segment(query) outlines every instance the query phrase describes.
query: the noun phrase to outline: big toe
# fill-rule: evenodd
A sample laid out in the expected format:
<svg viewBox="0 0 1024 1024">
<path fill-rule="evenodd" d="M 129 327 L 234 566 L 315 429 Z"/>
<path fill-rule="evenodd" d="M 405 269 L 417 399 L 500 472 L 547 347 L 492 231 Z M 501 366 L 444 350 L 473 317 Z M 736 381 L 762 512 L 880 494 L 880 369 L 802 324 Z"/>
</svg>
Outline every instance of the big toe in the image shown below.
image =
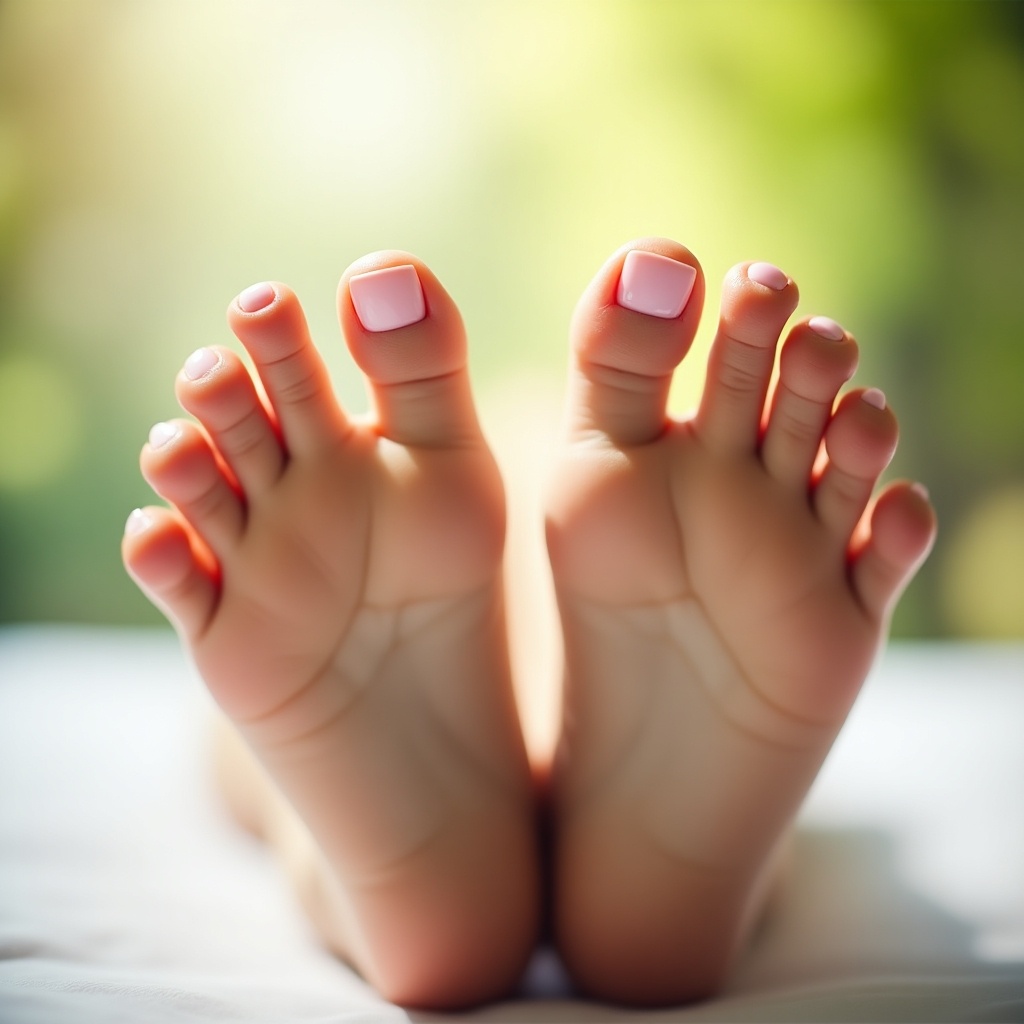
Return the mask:
<svg viewBox="0 0 1024 1024">
<path fill-rule="evenodd" d="M 665 238 L 645 238 L 628 243 L 615 252 L 597 273 L 577 305 L 571 328 L 572 367 L 569 389 L 569 427 L 573 438 L 599 433 L 618 445 L 644 444 L 662 435 L 667 422 L 667 403 L 673 372 L 692 344 L 704 299 L 704 277 L 698 261 L 686 247 Z"/>
<path fill-rule="evenodd" d="M 480 441 L 480 432 L 468 377 L 466 336 L 461 316 L 454 302 L 429 268 L 419 259 L 406 252 L 392 250 L 373 253 L 355 262 L 344 272 L 338 290 L 339 319 L 352 355 L 368 379 L 380 433 L 391 440 L 409 446 L 446 447 Z"/>
</svg>

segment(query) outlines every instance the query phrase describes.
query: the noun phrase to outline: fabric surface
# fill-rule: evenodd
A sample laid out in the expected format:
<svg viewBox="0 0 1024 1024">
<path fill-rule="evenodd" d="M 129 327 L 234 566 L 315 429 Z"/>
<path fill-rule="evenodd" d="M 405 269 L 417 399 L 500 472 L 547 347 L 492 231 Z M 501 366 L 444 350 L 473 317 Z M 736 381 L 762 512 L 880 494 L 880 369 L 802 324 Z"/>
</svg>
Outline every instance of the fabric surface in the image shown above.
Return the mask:
<svg viewBox="0 0 1024 1024">
<path fill-rule="evenodd" d="M 206 698 L 172 636 L 159 632 L 37 627 L 0 629 L 0 1020 L 5 1024 L 153 1022 L 381 1022 L 438 1019 L 388 1004 L 319 946 L 267 849 L 232 825 L 210 784 L 206 754 Z M 573 997 L 551 952 L 538 952 L 518 999 L 465 1014 L 469 1021 L 1024 1021 L 1024 647 L 919 646 L 891 647 L 870 681 L 810 796 L 797 833 L 792 868 L 770 915 L 721 998 L 699 1006 L 643 1013 L 590 1004 Z"/>
</svg>

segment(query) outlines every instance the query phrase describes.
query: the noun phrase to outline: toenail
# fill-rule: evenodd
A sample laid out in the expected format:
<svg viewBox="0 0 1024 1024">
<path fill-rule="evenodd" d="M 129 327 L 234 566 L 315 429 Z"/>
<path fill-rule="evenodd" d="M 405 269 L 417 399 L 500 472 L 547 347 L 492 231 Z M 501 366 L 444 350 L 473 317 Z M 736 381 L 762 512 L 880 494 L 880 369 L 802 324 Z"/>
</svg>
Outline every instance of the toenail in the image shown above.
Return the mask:
<svg viewBox="0 0 1024 1024">
<path fill-rule="evenodd" d="M 145 511 L 140 508 L 135 508 L 130 514 L 126 521 L 124 531 L 127 536 L 136 535 L 140 534 L 149 528 L 152 524 L 152 519 Z"/>
<path fill-rule="evenodd" d="M 835 321 L 830 318 L 822 316 L 814 316 L 808 322 L 808 326 L 816 333 L 827 340 L 838 341 L 845 339 L 845 329 Z"/>
<path fill-rule="evenodd" d="M 863 401 L 876 408 L 882 410 L 886 409 L 886 398 L 883 392 L 876 388 L 872 388 L 865 391 L 861 396 Z"/>
<path fill-rule="evenodd" d="M 785 289 L 789 282 L 787 275 L 774 265 L 764 262 L 755 262 L 748 267 L 747 275 L 750 280 L 777 291 Z"/>
<path fill-rule="evenodd" d="M 172 424 L 164 422 L 159 422 L 151 428 L 149 435 L 149 443 L 152 448 L 161 448 L 177 437 L 179 433 L 179 429 Z"/>
<path fill-rule="evenodd" d="M 219 364 L 219 356 L 212 349 L 202 348 L 195 351 L 186 361 L 183 368 L 186 377 L 192 381 L 196 381 L 214 369 Z"/>
<path fill-rule="evenodd" d="M 632 250 L 626 255 L 622 268 L 616 302 L 624 308 L 665 319 L 676 319 L 686 306 L 696 278 L 696 271 L 694 267 L 662 255 L 643 250 Z"/>
<path fill-rule="evenodd" d="M 263 309 L 270 305 L 276 299 L 276 293 L 272 285 L 268 283 L 258 283 L 247 288 L 239 294 L 236 301 L 239 308 L 245 313 L 253 313 Z"/>
<path fill-rule="evenodd" d="M 927 502 L 930 500 L 930 494 L 926 486 L 918 481 L 911 484 L 909 489 L 915 493 L 920 497 Z"/>
<path fill-rule="evenodd" d="M 424 295 L 415 267 L 411 265 L 402 265 L 354 276 L 349 280 L 349 290 L 356 313 L 363 327 L 368 331 L 377 333 L 393 330 L 419 322 L 426 314 Z"/>
</svg>

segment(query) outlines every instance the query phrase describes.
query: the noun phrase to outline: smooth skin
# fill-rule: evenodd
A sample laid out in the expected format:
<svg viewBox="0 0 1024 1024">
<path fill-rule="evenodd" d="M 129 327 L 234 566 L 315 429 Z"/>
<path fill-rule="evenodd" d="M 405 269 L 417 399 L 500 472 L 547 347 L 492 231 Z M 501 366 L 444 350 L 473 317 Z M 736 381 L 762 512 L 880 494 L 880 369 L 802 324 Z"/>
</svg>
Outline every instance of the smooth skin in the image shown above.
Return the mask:
<svg viewBox="0 0 1024 1024">
<path fill-rule="evenodd" d="M 532 783 L 511 689 L 503 606 L 502 561 L 505 509 L 502 484 L 477 422 L 467 379 L 465 337 L 459 312 L 431 272 L 410 254 L 385 251 L 349 267 L 339 285 L 339 317 L 353 356 L 368 378 L 374 410 L 362 423 L 339 409 L 295 296 L 275 283 L 272 303 L 249 314 L 233 302 L 228 322 L 253 360 L 266 400 L 239 358 L 227 349 L 215 349 L 216 364 L 194 381 L 183 371 L 176 382 L 179 401 L 199 422 L 174 421 L 171 438 L 142 450 L 143 475 L 172 508 L 146 508 L 125 539 L 124 558 L 131 574 L 178 627 L 210 691 L 299 817 L 282 821 L 282 801 L 250 799 L 246 817 L 284 849 L 305 902 L 332 947 L 389 998 L 403 1004 L 444 1007 L 468 1005 L 512 989 L 536 941 L 540 900 Z M 353 308 L 347 282 L 356 275 L 406 263 L 416 267 L 429 312 L 421 322 L 381 335 L 364 331 Z"/>
<path fill-rule="evenodd" d="M 141 455 L 143 474 L 170 507 L 141 509 L 130 518 L 122 549 L 129 573 L 178 628 L 211 692 L 266 774 L 245 767 L 229 786 L 236 811 L 280 850 L 312 917 L 331 946 L 392 1001 L 438 1009 L 463 1007 L 511 993 L 550 912 L 557 944 L 578 986 L 590 996 L 637 1004 L 677 1003 L 713 993 L 759 910 L 779 844 L 883 641 L 891 608 L 934 540 L 934 516 L 921 489 L 901 482 L 870 498 L 896 443 L 896 421 L 876 391 L 835 397 L 857 363 L 854 339 L 828 340 L 798 321 L 782 348 L 780 384 L 767 396 L 776 346 L 797 301 L 795 284 L 772 289 L 749 278 L 744 264 L 729 273 L 703 399 L 695 418 L 675 423 L 665 413 L 671 375 L 693 340 L 703 301 L 703 275 L 689 251 L 666 239 L 641 239 L 613 254 L 582 298 L 573 321 L 568 433 L 546 510 L 548 542 L 565 643 L 565 725 L 550 778 L 553 904 L 543 905 L 538 794 L 525 751 L 511 685 L 501 574 L 506 502 L 498 471 L 480 432 L 469 389 L 462 319 L 432 272 L 407 252 L 374 253 L 347 269 L 338 290 L 339 317 L 350 351 L 369 381 L 373 411 L 356 421 L 338 406 L 294 295 L 283 285 L 249 291 L 229 309 L 229 323 L 254 362 L 254 376 L 228 348 L 201 350 L 177 379 L 178 401 L 197 420 L 158 425 Z M 623 260 L 630 249 L 644 249 L 696 267 L 698 280 L 682 314 L 671 321 L 624 309 L 614 301 Z M 425 319 L 375 335 L 362 328 L 347 286 L 354 275 L 405 265 L 415 266 L 427 302 Z"/>
<path fill-rule="evenodd" d="M 779 384 L 768 397 L 778 340 L 798 301 L 796 285 L 777 270 L 779 289 L 751 280 L 745 263 L 728 273 L 701 402 L 695 416 L 676 422 L 666 414 L 672 372 L 692 343 L 701 310 L 704 276 L 690 251 L 665 239 L 642 239 L 612 255 L 581 300 L 573 321 L 567 445 L 549 499 L 547 532 L 565 644 L 564 727 L 555 768 L 554 924 L 560 950 L 579 986 L 594 996 L 629 1004 L 674 1004 L 708 996 L 718 989 L 768 890 L 781 841 L 837 733 L 885 636 L 892 606 L 933 542 L 935 520 L 923 491 L 904 482 L 889 486 L 870 507 L 871 494 L 896 445 L 897 423 L 880 392 L 851 391 L 834 406 L 837 393 L 856 368 L 857 345 L 846 332 L 832 341 L 798 320 L 782 347 Z M 689 303 L 678 319 L 661 319 L 622 308 L 614 300 L 623 260 L 629 249 L 644 249 L 693 266 L 698 274 Z"/>
</svg>

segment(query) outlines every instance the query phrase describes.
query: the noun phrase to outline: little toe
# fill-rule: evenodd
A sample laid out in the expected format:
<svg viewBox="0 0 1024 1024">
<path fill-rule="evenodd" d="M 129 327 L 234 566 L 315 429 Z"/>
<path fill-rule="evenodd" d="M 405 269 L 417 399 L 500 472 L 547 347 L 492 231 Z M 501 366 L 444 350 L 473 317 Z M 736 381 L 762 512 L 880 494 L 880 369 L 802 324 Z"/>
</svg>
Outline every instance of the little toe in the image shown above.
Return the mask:
<svg viewBox="0 0 1024 1024">
<path fill-rule="evenodd" d="M 776 347 L 784 325 L 795 309 L 799 298 L 796 285 L 781 270 L 768 263 L 745 263 L 733 268 L 726 277 L 723 288 L 720 323 L 709 356 L 706 382 L 697 414 L 696 425 L 699 436 L 716 451 L 725 454 L 752 453 L 757 447 L 765 400 L 774 364 Z"/>
<path fill-rule="evenodd" d="M 294 293 L 281 283 L 261 283 L 245 289 L 231 304 L 228 311 L 228 323 L 253 360 L 279 426 L 286 451 L 300 455 L 335 443 L 347 430 L 347 423 L 334 395 L 326 366 L 311 340 L 303 311 Z"/>
<path fill-rule="evenodd" d="M 150 601 L 160 609 L 186 638 L 194 640 L 203 632 L 212 615 L 217 601 L 218 585 L 216 564 L 176 514 L 168 509 L 151 507 L 135 510 L 127 520 L 122 541 L 122 558 L 127 571 Z"/>
<path fill-rule="evenodd" d="M 857 345 L 841 326 L 828 318 L 814 317 L 795 326 L 782 346 L 779 377 L 772 397 L 771 408 L 761 445 L 762 462 L 773 477 L 792 486 L 806 488 L 839 390 L 854 374 L 858 357 Z"/>
<path fill-rule="evenodd" d="M 876 389 L 849 393 L 841 400 L 825 432 L 825 446 L 827 462 L 813 491 L 813 504 L 818 517 L 845 547 L 854 528 L 863 515 L 878 479 L 894 455 L 898 437 L 897 422 L 882 393 Z"/>
<path fill-rule="evenodd" d="M 185 421 L 160 422 L 151 429 L 148 442 L 144 447 L 139 461 L 143 475 L 157 493 L 177 508 L 184 518 L 219 558 L 233 547 L 241 535 L 245 520 L 245 511 L 241 499 L 206 437 L 196 425 Z"/>
<path fill-rule="evenodd" d="M 704 299 L 704 277 L 698 261 L 685 247 L 666 238 L 649 238 L 632 241 L 615 252 L 600 269 L 577 304 L 571 327 L 572 363 L 568 402 L 570 437 L 585 437 L 596 432 L 618 445 L 643 445 L 661 436 L 667 424 L 667 403 L 673 373 L 693 343 Z"/>
<path fill-rule="evenodd" d="M 258 494 L 277 480 L 284 466 L 285 456 L 275 429 L 248 372 L 236 354 L 220 348 L 204 348 L 193 353 L 185 363 L 176 383 L 177 396 L 182 406 L 200 421 L 247 496 Z"/>
<path fill-rule="evenodd" d="M 937 530 L 935 514 L 924 487 L 906 482 L 898 482 L 889 486 L 876 500 L 865 535 L 852 555 L 851 577 L 854 590 L 865 610 L 877 621 L 886 621 L 902 593 L 933 546 Z"/>
<path fill-rule="evenodd" d="M 373 253 L 355 262 L 343 273 L 338 290 L 338 314 L 351 354 L 368 379 L 376 417 L 376 429 L 386 438 L 406 446 L 449 447 L 479 443 L 482 438 L 469 383 L 466 337 L 462 319 L 454 302 L 427 265 L 409 253 L 391 250 Z"/>
</svg>

